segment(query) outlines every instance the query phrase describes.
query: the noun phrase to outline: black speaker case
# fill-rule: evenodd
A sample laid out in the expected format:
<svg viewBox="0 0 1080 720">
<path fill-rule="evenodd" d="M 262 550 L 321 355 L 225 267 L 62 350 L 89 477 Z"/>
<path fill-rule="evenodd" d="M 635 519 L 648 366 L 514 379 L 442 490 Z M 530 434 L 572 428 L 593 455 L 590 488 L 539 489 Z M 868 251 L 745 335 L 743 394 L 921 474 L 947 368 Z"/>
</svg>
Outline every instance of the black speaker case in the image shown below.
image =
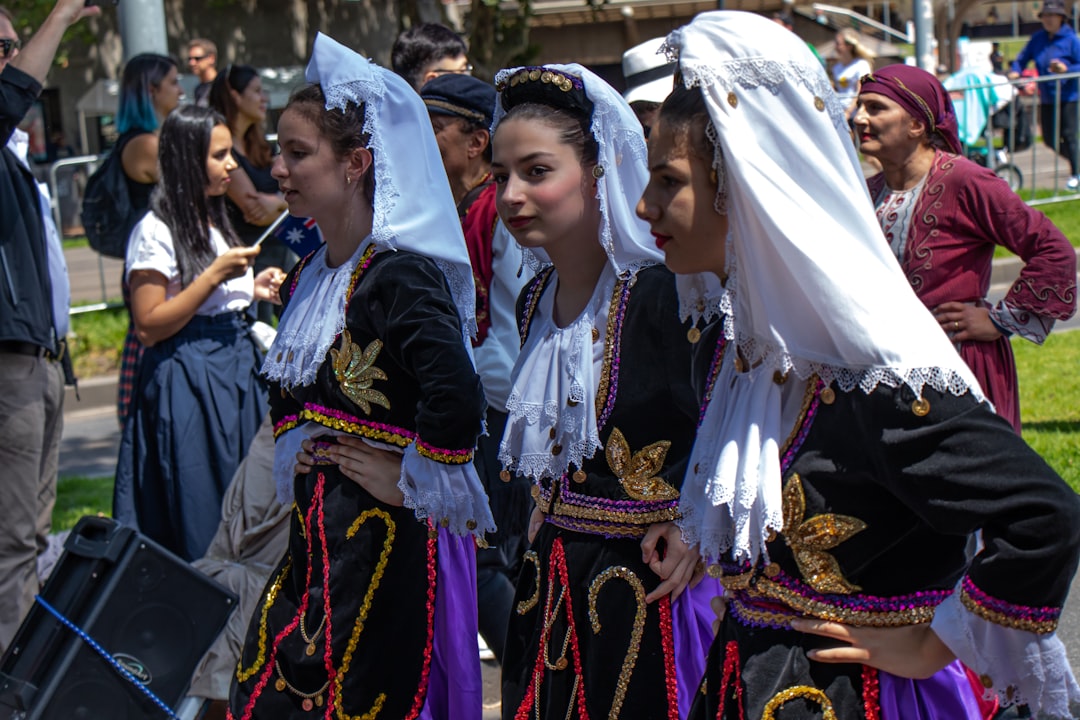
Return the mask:
<svg viewBox="0 0 1080 720">
<path fill-rule="evenodd" d="M 144 536 L 109 519 L 88 516 L 81 519 L 70 534 L 63 553 L 40 595 L 116 657 L 166 704 L 175 709 L 183 699 L 196 664 L 220 632 L 237 604 L 237 597 Z M 165 716 L 161 710 L 84 642 L 36 602 L 0 662 L 0 720 L 68 720 L 75 719 L 132 720 Z"/>
</svg>

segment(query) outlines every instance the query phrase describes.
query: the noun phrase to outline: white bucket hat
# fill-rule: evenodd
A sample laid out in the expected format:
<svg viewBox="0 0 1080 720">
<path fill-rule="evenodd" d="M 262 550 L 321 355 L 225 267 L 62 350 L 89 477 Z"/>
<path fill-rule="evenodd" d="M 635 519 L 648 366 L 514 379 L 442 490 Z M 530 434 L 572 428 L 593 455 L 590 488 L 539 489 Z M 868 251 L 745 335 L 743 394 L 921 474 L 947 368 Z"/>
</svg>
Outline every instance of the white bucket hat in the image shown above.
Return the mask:
<svg viewBox="0 0 1080 720">
<path fill-rule="evenodd" d="M 623 54 L 622 69 L 627 88 L 623 95 L 627 103 L 643 101 L 662 103 L 673 89 L 673 78 L 677 64 L 672 61 L 661 51 L 665 38 L 660 37 L 651 39 L 628 50 Z"/>
</svg>

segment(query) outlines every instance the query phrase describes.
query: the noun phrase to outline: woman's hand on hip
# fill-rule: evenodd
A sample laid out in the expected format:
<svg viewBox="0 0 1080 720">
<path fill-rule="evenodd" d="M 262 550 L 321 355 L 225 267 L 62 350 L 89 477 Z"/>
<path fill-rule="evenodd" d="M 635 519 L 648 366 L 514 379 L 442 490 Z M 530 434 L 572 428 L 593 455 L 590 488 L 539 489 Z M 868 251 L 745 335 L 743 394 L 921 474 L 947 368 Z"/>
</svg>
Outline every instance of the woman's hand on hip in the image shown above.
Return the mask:
<svg viewBox="0 0 1080 720">
<path fill-rule="evenodd" d="M 696 576 L 700 581 L 701 559 L 696 547 L 690 547 L 683 541 L 681 530 L 673 521 L 651 525 L 641 543 L 642 558 L 662 581 L 653 591 L 646 596 L 646 601 L 650 603 L 670 593 L 672 601 L 676 600 Z M 662 539 L 663 547 L 658 546 Z"/>
<path fill-rule="evenodd" d="M 955 656 L 930 628 L 929 623 L 891 628 L 858 627 L 810 618 L 792 620 L 792 627 L 797 631 L 827 638 L 843 643 L 835 647 L 814 649 L 807 653 L 810 660 L 826 663 L 858 663 L 879 669 L 903 678 L 922 679 L 930 677 L 954 660 Z"/>
<path fill-rule="evenodd" d="M 359 438 L 343 435 L 335 437 L 336 443 L 330 445 L 323 451 L 323 455 L 338 466 L 342 474 L 363 488 L 377 500 L 389 505 L 400 507 L 404 504 L 404 496 L 398 485 L 400 478 L 402 456 L 398 453 L 373 447 Z M 300 474 L 309 473 L 314 464 L 314 442 L 309 439 L 302 442 L 302 452 L 298 453 L 295 471 Z"/>
<path fill-rule="evenodd" d="M 933 315 L 946 333 L 954 343 L 971 341 L 990 342 L 997 340 L 1002 334 L 990 319 L 989 309 L 961 302 L 948 302 L 940 304 L 933 310 Z"/>
</svg>

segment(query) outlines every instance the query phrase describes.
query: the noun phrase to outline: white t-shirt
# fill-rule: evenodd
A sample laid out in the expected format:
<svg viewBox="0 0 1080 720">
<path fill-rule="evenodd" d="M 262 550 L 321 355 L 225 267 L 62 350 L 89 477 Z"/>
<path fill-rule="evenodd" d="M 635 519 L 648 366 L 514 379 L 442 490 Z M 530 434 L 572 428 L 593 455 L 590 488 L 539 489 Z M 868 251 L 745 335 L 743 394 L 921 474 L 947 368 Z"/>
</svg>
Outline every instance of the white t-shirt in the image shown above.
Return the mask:
<svg viewBox="0 0 1080 720">
<path fill-rule="evenodd" d="M 171 232 L 162 220 L 150 211 L 133 229 L 129 241 L 126 256 L 126 271 L 128 278 L 133 270 L 154 270 L 167 277 L 166 300 L 174 297 L 183 289 Z M 229 311 L 237 311 L 246 309 L 253 301 L 254 281 L 253 271 L 249 268 L 245 275 L 221 283 L 197 310 L 195 314 L 209 316 Z M 210 238 L 217 255 L 221 255 L 229 249 L 222 236 L 216 228 L 211 227 Z"/>
<path fill-rule="evenodd" d="M 837 61 L 832 68 L 832 73 L 837 95 L 844 105 L 848 107 L 857 94 L 859 83 L 862 77 L 872 71 L 872 67 L 866 59 L 854 58 L 851 63 L 845 65 Z"/>
</svg>

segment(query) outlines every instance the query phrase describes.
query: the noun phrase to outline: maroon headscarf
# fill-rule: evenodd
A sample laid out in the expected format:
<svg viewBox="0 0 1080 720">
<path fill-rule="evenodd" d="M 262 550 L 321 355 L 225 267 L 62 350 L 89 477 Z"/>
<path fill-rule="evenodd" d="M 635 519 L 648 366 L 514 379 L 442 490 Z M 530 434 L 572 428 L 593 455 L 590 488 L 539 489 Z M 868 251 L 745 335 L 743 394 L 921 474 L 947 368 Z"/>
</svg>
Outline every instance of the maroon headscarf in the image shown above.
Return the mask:
<svg viewBox="0 0 1080 720">
<path fill-rule="evenodd" d="M 949 152 L 962 154 L 962 146 L 958 136 L 958 124 L 952 102 L 946 90 L 935 76 L 919 68 L 902 64 L 893 64 L 862 77 L 860 93 L 876 93 L 887 97 L 896 102 L 915 119 L 926 124 L 930 135 L 936 135 L 943 140 Z"/>
</svg>

